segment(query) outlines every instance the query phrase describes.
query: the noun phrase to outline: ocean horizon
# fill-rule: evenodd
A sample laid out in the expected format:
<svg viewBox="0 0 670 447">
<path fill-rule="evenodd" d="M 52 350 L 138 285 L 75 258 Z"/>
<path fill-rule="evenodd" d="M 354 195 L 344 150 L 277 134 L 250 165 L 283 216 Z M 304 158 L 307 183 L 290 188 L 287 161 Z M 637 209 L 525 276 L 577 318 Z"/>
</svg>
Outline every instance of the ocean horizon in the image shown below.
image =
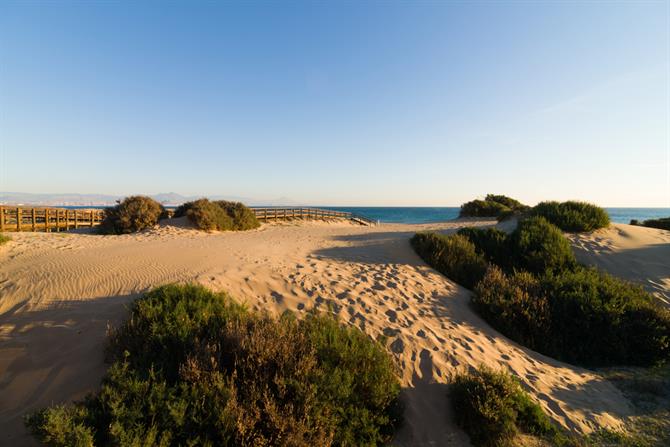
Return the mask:
<svg viewBox="0 0 670 447">
<path fill-rule="evenodd" d="M 384 223 L 422 224 L 443 222 L 458 218 L 460 207 L 367 207 L 357 206 L 353 207 L 339 206 L 288 205 L 284 206 L 268 206 L 268 208 L 275 207 L 279 208 L 286 207 L 308 207 L 349 212 L 363 216 Z M 670 208 L 613 207 L 605 208 L 608 213 L 612 222 L 629 224 L 632 219 L 636 219 L 640 221 L 665 217 L 670 217 Z M 76 209 L 102 209 L 108 206 L 65 206 L 61 208 Z M 168 205 L 167 208 L 176 208 Z"/>
</svg>

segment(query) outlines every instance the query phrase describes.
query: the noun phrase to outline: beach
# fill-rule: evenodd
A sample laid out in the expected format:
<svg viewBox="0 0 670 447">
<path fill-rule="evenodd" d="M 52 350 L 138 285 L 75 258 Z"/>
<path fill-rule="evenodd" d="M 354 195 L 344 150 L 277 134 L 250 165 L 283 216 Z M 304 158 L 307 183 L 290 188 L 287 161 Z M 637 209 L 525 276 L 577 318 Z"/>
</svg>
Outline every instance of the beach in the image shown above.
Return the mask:
<svg viewBox="0 0 670 447">
<path fill-rule="evenodd" d="M 277 315 L 289 309 L 299 315 L 314 309 L 334 312 L 341 322 L 359 327 L 374 339 L 383 338 L 397 365 L 406 406 L 405 423 L 394 440 L 393 445 L 467 445 L 467 436 L 454 425 L 447 401 L 447 384 L 454 373 L 483 365 L 512 372 L 557 424 L 581 434 L 601 428 L 621 429 L 632 412 L 631 404 L 614 385 L 591 371 L 554 360 L 510 341 L 477 316 L 469 306 L 470 292 L 428 267 L 413 251 L 408 240 L 416 231 L 431 230 L 449 233 L 465 226 L 494 226 L 496 221 L 460 220 L 438 224 L 362 226 L 346 222 L 288 222 L 262 225 L 260 229 L 243 232 L 203 232 L 191 229 L 184 219 L 172 219 L 156 228 L 131 235 L 105 236 L 82 233 L 17 233 L 0 251 L 0 404 L 0 445 L 35 445 L 21 423 L 24 414 L 41 407 L 76 400 L 97 389 L 105 371 L 104 350 L 108 329 L 124 320 L 130 302 L 151 287 L 174 282 L 197 282 L 215 290 L 224 290 L 251 308 Z M 670 297 L 670 232 L 613 223 L 609 228 L 586 235 L 570 236 L 580 260 L 644 285 L 663 301 Z"/>
</svg>

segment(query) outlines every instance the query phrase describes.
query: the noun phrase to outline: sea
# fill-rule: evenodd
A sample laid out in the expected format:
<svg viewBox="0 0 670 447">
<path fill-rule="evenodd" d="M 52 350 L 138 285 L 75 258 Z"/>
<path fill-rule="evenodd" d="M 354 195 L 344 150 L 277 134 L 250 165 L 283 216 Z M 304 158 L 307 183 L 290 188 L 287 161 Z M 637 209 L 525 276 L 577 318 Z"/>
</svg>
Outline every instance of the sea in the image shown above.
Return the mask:
<svg viewBox="0 0 670 447">
<path fill-rule="evenodd" d="M 312 206 L 316 208 L 350 212 L 384 223 L 399 223 L 414 224 L 442 222 L 458 218 L 460 207 L 348 207 Z M 670 208 L 605 208 L 613 222 L 629 224 L 632 219 L 636 219 L 640 221 L 663 217 L 670 217 Z M 93 206 L 68 206 L 64 208 L 105 208 Z"/>
</svg>

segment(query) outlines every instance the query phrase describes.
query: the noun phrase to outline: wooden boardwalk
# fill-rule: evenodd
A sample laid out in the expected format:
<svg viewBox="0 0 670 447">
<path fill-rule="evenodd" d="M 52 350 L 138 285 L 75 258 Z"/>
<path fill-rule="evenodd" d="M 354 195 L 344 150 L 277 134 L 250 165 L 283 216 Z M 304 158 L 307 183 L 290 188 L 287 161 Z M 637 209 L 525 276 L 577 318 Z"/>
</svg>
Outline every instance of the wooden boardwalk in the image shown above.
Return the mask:
<svg viewBox="0 0 670 447">
<path fill-rule="evenodd" d="M 104 209 L 71 209 L 48 207 L 32 207 L 10 206 L 2 205 L 0 209 L 0 232 L 34 231 L 58 232 L 81 228 L 88 228 L 98 226 L 102 222 L 104 215 Z M 349 220 L 361 225 L 376 225 L 379 223 L 371 219 L 348 212 L 337 211 L 314 208 L 293 208 L 271 207 L 266 208 L 250 207 L 260 222 L 267 222 L 283 220 L 308 219 L 329 220 Z M 167 211 L 171 216 L 171 210 Z"/>
<path fill-rule="evenodd" d="M 98 226 L 101 223 L 104 212 L 102 209 L 70 209 L 46 207 L 34 207 L 30 208 L 26 207 L 0 206 L 0 232 L 33 231 L 66 231 L 72 229 Z"/>
</svg>

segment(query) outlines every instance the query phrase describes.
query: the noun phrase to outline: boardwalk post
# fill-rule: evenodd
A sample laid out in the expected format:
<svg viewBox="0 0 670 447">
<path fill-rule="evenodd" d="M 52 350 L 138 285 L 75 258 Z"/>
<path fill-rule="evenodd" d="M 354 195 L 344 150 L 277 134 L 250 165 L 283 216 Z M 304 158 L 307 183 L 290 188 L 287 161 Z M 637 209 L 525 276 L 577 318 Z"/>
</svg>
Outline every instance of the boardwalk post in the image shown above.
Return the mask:
<svg viewBox="0 0 670 447">
<path fill-rule="evenodd" d="M 36 210 L 34 207 L 32 210 L 32 231 L 35 232 L 36 230 Z"/>
<path fill-rule="evenodd" d="M 21 230 L 21 222 L 22 218 L 21 213 L 21 208 L 17 208 L 17 219 L 16 223 L 17 227 L 17 231 L 20 232 Z"/>
<path fill-rule="evenodd" d="M 90 227 L 93 227 L 94 225 L 94 212 L 92 209 L 90 212 Z"/>
<path fill-rule="evenodd" d="M 49 208 L 45 208 L 45 232 L 49 232 L 50 223 Z"/>
<path fill-rule="evenodd" d="M 74 228 L 77 229 L 78 227 L 78 210 L 75 209 L 74 214 Z"/>
<path fill-rule="evenodd" d="M 69 209 L 66 209 L 65 214 L 65 228 L 67 232 L 69 229 Z"/>
<path fill-rule="evenodd" d="M 5 209 L 4 207 L 0 207 L 0 232 L 4 231 L 5 221 Z"/>
<path fill-rule="evenodd" d="M 56 209 L 56 231 L 59 232 L 60 232 L 60 210 L 58 209 Z"/>
</svg>

